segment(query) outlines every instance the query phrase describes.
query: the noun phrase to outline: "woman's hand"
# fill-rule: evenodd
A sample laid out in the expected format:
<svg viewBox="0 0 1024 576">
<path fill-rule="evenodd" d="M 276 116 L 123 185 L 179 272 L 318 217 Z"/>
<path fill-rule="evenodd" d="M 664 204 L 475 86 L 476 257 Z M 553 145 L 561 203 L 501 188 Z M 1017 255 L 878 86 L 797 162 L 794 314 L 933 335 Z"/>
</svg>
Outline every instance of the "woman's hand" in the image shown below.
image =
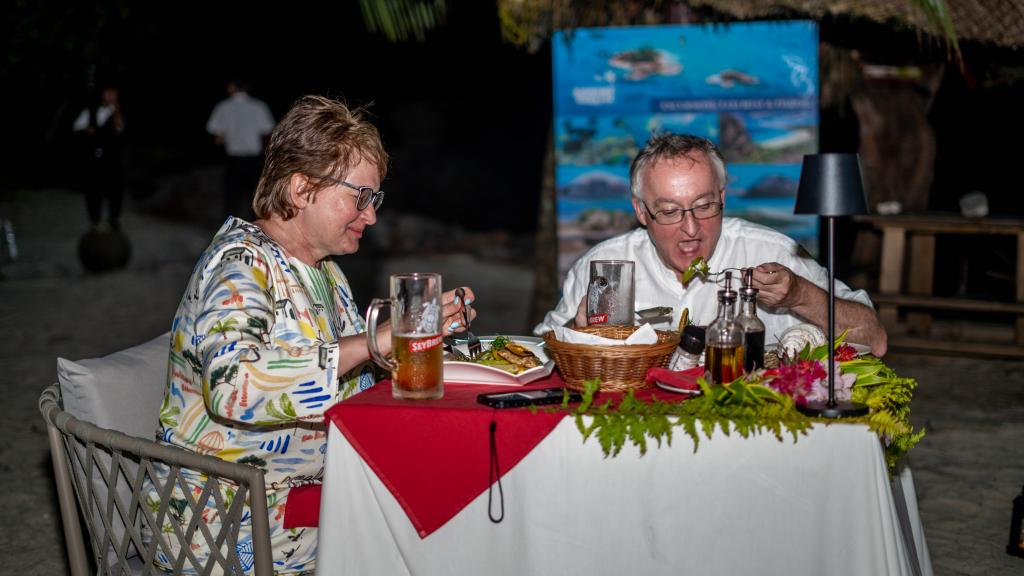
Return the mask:
<svg viewBox="0 0 1024 576">
<path fill-rule="evenodd" d="M 469 324 L 476 316 L 476 311 L 471 306 L 475 299 L 475 295 L 470 287 L 461 287 L 464 292 L 465 302 L 456 295 L 456 290 L 447 291 L 442 296 L 442 333 L 445 337 L 456 332 L 462 332 L 466 330 Z M 463 314 L 468 310 L 468 318 Z"/>
</svg>

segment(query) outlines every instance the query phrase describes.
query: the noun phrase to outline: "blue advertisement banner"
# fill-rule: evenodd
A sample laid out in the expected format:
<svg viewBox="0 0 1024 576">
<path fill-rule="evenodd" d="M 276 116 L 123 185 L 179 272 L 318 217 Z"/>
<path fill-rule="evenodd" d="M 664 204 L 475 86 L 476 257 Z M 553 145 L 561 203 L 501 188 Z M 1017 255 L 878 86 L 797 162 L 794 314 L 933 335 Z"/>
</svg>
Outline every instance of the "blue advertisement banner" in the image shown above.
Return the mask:
<svg viewBox="0 0 1024 576">
<path fill-rule="evenodd" d="M 817 218 L 792 214 L 803 155 L 818 152 L 818 36 L 815 22 L 789 21 L 722 24 L 580 29 L 554 34 L 552 51 L 555 128 L 556 182 L 558 199 L 559 269 L 562 276 L 580 254 L 598 242 L 638 226 L 630 202 L 629 163 L 653 133 L 665 131 L 701 135 L 717 143 L 727 162 L 726 214 L 766 224 L 794 238 L 813 254 L 817 252 Z"/>
</svg>

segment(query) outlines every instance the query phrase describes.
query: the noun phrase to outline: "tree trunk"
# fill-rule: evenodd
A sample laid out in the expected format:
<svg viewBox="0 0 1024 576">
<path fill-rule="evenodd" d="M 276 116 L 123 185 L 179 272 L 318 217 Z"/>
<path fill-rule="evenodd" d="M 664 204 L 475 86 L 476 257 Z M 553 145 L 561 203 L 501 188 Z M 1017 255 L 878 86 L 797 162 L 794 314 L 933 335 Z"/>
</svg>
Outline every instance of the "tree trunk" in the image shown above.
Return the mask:
<svg viewBox="0 0 1024 576">
<path fill-rule="evenodd" d="M 867 80 L 863 88 L 851 95 L 851 103 L 859 122 L 860 144 L 859 152 L 863 168 L 869 211 L 875 211 L 881 202 L 899 201 L 903 213 L 925 212 L 928 208 L 930 191 L 934 177 L 934 166 L 937 149 L 934 129 L 929 122 L 928 114 L 945 69 L 944 65 L 920 68 L 921 77 L 912 82 L 893 78 Z M 861 233 L 858 237 L 853 259 L 854 267 L 878 263 L 881 240 L 873 233 Z"/>
<path fill-rule="evenodd" d="M 558 301 L 560 290 L 557 266 L 556 196 L 553 123 L 549 130 L 543 165 L 542 186 L 538 216 L 538 224 L 535 239 L 534 276 L 534 289 L 530 311 L 530 327 L 541 321 L 546 313 L 554 308 Z"/>
</svg>

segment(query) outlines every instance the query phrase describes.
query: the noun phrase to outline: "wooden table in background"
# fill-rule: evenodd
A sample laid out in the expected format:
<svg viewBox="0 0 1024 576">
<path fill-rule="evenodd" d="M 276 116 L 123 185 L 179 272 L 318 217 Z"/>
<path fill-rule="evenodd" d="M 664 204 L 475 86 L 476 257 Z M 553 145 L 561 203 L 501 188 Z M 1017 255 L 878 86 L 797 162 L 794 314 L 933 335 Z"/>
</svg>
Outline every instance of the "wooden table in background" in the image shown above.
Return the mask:
<svg viewBox="0 0 1024 576">
<path fill-rule="evenodd" d="M 882 232 L 881 268 L 878 293 L 873 295 L 881 320 L 894 335 L 908 330 L 913 335 L 890 337 L 890 344 L 915 348 L 1016 356 L 1024 355 L 1024 220 L 983 218 L 971 219 L 949 215 L 905 215 L 893 216 L 868 215 L 854 217 L 856 221 L 869 223 Z M 1006 302 L 935 296 L 932 291 L 935 262 L 935 238 L 936 234 L 983 235 L 1009 235 L 1017 237 L 1016 302 Z M 929 338 L 931 319 L 930 309 L 960 310 L 1012 315 L 1016 315 L 1014 344 L 1001 344 L 970 342 L 949 342 Z M 899 307 L 909 308 L 905 325 L 899 324 Z M 907 286 L 903 285 L 904 266 L 909 266 Z M 909 238 L 909 256 L 904 259 Z"/>
</svg>

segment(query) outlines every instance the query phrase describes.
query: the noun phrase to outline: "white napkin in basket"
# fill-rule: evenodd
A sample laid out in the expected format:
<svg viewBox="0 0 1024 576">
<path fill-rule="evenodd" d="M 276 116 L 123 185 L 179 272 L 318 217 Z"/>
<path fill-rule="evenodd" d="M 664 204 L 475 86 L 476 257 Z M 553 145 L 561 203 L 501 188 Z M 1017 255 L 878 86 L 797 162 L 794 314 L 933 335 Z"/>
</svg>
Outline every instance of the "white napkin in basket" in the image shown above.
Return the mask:
<svg viewBox="0 0 1024 576">
<path fill-rule="evenodd" d="M 624 340 L 612 339 L 578 331 L 566 326 L 556 327 L 554 331 L 556 340 L 568 343 L 590 345 L 638 345 L 657 344 L 658 336 L 651 324 L 645 324 Z"/>
</svg>

